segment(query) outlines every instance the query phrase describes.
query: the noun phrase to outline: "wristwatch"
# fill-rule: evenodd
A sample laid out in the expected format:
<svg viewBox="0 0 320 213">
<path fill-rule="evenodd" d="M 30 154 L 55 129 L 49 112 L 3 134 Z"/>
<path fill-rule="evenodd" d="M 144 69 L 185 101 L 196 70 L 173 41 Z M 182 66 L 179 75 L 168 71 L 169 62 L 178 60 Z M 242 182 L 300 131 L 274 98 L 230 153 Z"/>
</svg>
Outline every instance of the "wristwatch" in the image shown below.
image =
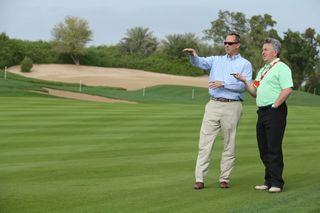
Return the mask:
<svg viewBox="0 0 320 213">
<path fill-rule="evenodd" d="M 274 104 L 273 105 L 272 103 L 271 108 L 279 108 Z"/>
</svg>

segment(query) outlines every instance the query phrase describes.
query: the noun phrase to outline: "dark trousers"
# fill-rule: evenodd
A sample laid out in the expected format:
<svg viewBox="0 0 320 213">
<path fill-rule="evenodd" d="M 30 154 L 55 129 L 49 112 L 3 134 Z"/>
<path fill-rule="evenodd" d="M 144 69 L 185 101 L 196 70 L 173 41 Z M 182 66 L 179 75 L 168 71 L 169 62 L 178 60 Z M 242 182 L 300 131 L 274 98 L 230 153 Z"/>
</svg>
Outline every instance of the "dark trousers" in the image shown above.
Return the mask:
<svg viewBox="0 0 320 213">
<path fill-rule="evenodd" d="M 264 184 L 270 187 L 272 186 L 276 187 L 283 188 L 284 182 L 282 175 L 284 166 L 283 159 L 282 146 L 282 142 L 285 130 L 286 124 L 287 111 L 287 107 L 285 103 L 277 108 L 271 108 L 271 106 L 264 107 L 260 107 L 257 112 L 258 114 L 258 119 L 256 127 L 256 134 L 257 138 L 260 157 L 265 167 L 265 182 Z"/>
</svg>

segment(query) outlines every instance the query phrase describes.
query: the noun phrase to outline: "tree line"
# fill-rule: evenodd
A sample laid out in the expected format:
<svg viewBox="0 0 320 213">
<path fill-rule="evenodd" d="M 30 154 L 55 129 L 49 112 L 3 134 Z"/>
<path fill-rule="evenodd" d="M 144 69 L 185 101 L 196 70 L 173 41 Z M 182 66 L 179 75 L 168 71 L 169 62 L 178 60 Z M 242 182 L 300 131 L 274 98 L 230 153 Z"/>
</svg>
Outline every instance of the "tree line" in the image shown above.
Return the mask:
<svg viewBox="0 0 320 213">
<path fill-rule="evenodd" d="M 224 54 L 223 40 L 228 32 L 233 31 L 241 34 L 241 55 L 251 61 L 255 74 L 263 64 L 261 56 L 261 48 L 263 40 L 267 37 L 277 38 L 282 44 L 282 53 L 280 57 L 292 69 L 295 89 L 303 89 L 311 92 L 315 87 L 320 93 L 320 59 L 319 55 L 320 41 L 320 36 L 313 28 L 307 28 L 303 33 L 286 30 L 282 39 L 274 28 L 277 22 L 269 14 L 257 15 L 247 18 L 244 14 L 239 12 L 219 11 L 217 19 L 211 22 L 211 28 L 203 30 L 203 37 L 199 37 L 192 33 L 176 34 L 168 35 L 163 39 L 157 39 L 149 28 L 141 27 L 135 27 L 128 29 L 124 37 L 119 40 L 118 44 L 109 46 L 105 45 L 86 47 L 87 43 L 92 39 L 93 33 L 90 29 L 87 21 L 76 17 L 66 17 L 64 21 L 54 26 L 52 30 L 53 41 L 27 41 L 9 38 L 5 33 L 0 33 L 0 68 L 20 64 L 25 57 L 29 57 L 34 63 L 71 63 L 107 67 L 119 67 L 130 68 L 181 75 L 197 76 L 202 75 L 206 72 L 193 67 L 188 63 L 188 57 L 182 52 L 183 48 L 190 47 L 195 48 L 200 55 L 204 56 Z"/>
</svg>

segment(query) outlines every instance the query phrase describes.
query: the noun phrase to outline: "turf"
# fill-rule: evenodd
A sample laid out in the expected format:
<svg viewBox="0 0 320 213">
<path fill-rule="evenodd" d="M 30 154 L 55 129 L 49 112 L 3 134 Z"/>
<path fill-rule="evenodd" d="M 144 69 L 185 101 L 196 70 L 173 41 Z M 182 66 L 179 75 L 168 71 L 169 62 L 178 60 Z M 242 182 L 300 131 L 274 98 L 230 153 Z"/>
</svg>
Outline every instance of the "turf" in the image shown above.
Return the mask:
<svg viewBox="0 0 320 213">
<path fill-rule="evenodd" d="M 205 189 L 197 192 L 191 188 L 194 182 L 194 169 L 197 152 L 199 130 L 204 108 L 202 101 L 178 104 L 176 100 L 172 103 L 159 101 L 136 104 L 107 104 L 48 97 L 27 92 L 20 80 L 16 80 L 12 90 L 0 80 L 0 136 L 0 212 L 12 213 L 47 212 L 71 213 L 76 212 L 224 212 L 320 212 L 319 155 L 319 130 L 320 120 L 319 97 L 296 92 L 300 97 L 290 101 L 287 127 L 284 142 L 285 169 L 284 176 L 286 182 L 284 192 L 279 194 L 270 194 L 253 190 L 254 185 L 262 183 L 263 168 L 259 158 L 255 138 L 256 107 L 246 102 L 237 138 L 237 158 L 230 189 L 223 190 L 218 187 L 218 175 L 220 154 L 222 149 L 221 138 L 217 139 Z M 172 88 L 159 87 L 158 97 Z M 29 88 L 34 88 L 39 82 L 27 82 Z M 173 87 L 177 90 L 181 87 Z"/>
<path fill-rule="evenodd" d="M 198 133 L 203 109 L 203 105 L 149 104 L 130 105 L 122 104 L 109 105 L 89 102 L 37 97 L 3 97 L 0 111 L 1 122 L 0 185 L 0 205 L 3 212 L 201 212 L 251 212 L 273 212 L 278 210 L 282 212 L 302 212 L 306 209 L 316 212 L 319 208 L 319 170 L 315 168 L 319 160 L 319 135 L 318 130 L 320 117 L 318 108 L 294 106 L 290 107 L 287 132 L 284 144 L 286 168 L 285 173 L 286 187 L 284 192 L 278 195 L 256 192 L 252 189 L 253 185 L 262 183 L 262 167 L 258 157 L 254 136 L 255 107 L 247 106 L 238 132 L 238 159 L 232 178 L 232 188 L 224 191 L 217 187 L 219 153 L 221 149 L 221 140 L 217 140 L 206 189 L 200 192 L 192 190 L 194 165 L 197 152 Z M 271 208 L 263 207 L 275 203 Z M 304 207 L 298 203 L 308 203 Z"/>
</svg>

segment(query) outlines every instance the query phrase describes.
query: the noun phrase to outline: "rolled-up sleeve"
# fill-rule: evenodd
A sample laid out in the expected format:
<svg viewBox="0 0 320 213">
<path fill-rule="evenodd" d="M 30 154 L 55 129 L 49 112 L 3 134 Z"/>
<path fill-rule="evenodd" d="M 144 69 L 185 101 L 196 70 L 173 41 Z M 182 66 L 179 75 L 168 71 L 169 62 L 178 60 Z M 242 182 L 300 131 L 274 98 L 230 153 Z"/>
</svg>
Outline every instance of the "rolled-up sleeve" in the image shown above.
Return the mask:
<svg viewBox="0 0 320 213">
<path fill-rule="evenodd" d="M 201 69 L 208 70 L 210 70 L 211 69 L 214 62 L 214 56 L 208 57 L 191 56 L 190 57 L 190 61 L 192 65 L 197 67 Z"/>
</svg>

